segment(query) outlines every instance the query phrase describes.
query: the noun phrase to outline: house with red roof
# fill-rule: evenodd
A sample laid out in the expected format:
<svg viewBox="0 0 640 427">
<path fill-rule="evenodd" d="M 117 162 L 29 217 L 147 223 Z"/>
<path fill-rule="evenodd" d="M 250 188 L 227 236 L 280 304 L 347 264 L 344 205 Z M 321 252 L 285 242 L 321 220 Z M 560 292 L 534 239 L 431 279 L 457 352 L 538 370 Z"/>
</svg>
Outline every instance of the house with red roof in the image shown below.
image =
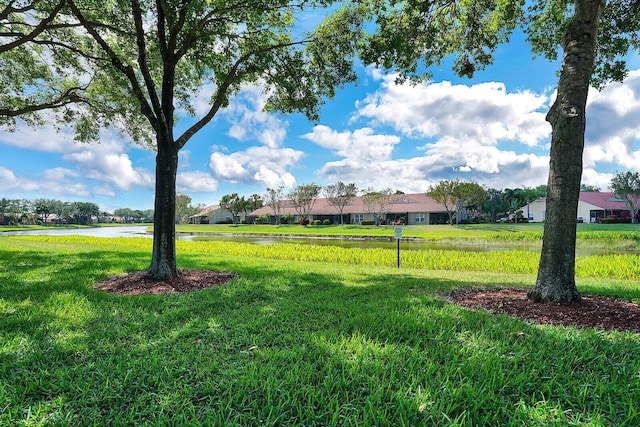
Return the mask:
<svg viewBox="0 0 640 427">
<path fill-rule="evenodd" d="M 387 224 L 401 221 L 406 224 L 448 224 L 448 215 L 444 206 L 422 193 L 416 194 L 405 194 L 393 195 L 382 221 Z M 356 196 L 344 208 L 342 212 L 342 222 L 346 224 L 358 224 L 362 221 L 375 221 L 374 216 L 366 207 L 362 196 Z M 337 207 L 332 205 L 327 198 L 318 198 L 312 207 L 308 220 L 328 220 L 332 223 L 340 224 L 340 213 Z M 298 219 L 298 214 L 290 201 L 285 201 L 280 215 L 291 215 L 295 223 Z M 274 210 L 269 206 L 265 206 L 250 213 L 248 219 L 269 215 L 274 217 Z"/>
<path fill-rule="evenodd" d="M 630 210 L 626 202 L 618 198 L 612 192 L 580 192 L 578 206 L 577 221 L 582 222 L 597 223 L 600 219 L 609 217 L 614 215 L 618 217 L 629 216 Z M 522 213 L 524 218 L 528 218 L 532 222 L 541 222 L 545 220 L 546 202 L 546 198 L 543 197 L 526 205 L 518 210 Z"/>
</svg>

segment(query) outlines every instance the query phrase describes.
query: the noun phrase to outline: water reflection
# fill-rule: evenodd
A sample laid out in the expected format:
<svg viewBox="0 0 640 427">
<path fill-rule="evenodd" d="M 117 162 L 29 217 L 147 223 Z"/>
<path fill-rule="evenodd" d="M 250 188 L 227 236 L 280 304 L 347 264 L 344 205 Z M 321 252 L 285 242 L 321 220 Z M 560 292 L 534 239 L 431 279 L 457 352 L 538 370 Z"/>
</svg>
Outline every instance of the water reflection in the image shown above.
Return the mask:
<svg viewBox="0 0 640 427">
<path fill-rule="evenodd" d="M 186 234 L 178 237 L 182 240 L 193 241 L 229 241 L 254 244 L 290 244 L 336 246 L 344 248 L 376 248 L 397 249 L 397 244 L 395 240 L 376 240 L 305 238 L 295 238 L 263 236 L 207 236 Z M 530 251 L 539 252 L 541 248 L 541 242 L 511 242 L 507 245 L 503 242 L 445 240 L 443 241 L 401 241 L 401 250 L 449 250 L 483 252 L 488 251 Z M 596 247 L 589 245 L 578 245 L 576 249 L 577 256 L 588 256 L 608 254 L 638 254 L 637 250 L 625 248 L 610 248 Z"/>
<path fill-rule="evenodd" d="M 147 234 L 148 224 L 146 225 L 107 227 L 70 228 L 61 228 L 55 227 L 44 229 L 17 231 L 0 232 L 0 236 L 62 236 L 75 235 L 110 238 L 115 237 L 152 237 L 152 234 Z"/>
</svg>

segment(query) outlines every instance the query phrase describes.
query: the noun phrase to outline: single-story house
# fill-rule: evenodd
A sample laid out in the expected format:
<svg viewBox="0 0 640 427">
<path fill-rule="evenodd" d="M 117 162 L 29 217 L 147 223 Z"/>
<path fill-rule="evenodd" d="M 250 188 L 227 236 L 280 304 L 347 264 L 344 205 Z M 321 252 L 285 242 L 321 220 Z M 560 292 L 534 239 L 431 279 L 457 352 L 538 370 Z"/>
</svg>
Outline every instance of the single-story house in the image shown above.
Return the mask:
<svg viewBox="0 0 640 427">
<path fill-rule="evenodd" d="M 388 224 L 401 220 L 406 224 L 443 224 L 448 223 L 448 215 L 444 206 L 422 193 L 416 194 L 406 194 L 392 195 L 390 204 L 383 221 Z M 342 212 L 342 223 L 358 224 L 362 221 L 371 221 L 375 220 L 373 213 L 367 211 L 362 196 L 356 196 L 344 208 Z M 312 220 L 328 220 L 332 223 L 341 223 L 339 209 L 331 204 L 327 198 L 318 198 L 315 202 L 307 219 Z M 271 216 L 272 222 L 275 221 L 273 208 L 265 206 L 250 213 L 247 220 L 256 219 L 260 216 Z M 298 214 L 290 201 L 284 201 L 280 215 L 292 215 L 294 222 L 300 218 Z"/>
<path fill-rule="evenodd" d="M 230 211 L 223 209 L 218 205 L 212 205 L 205 208 L 199 212 L 189 217 L 189 223 L 194 224 L 213 224 L 225 222 L 232 221 L 232 215 Z M 238 216 L 240 219 L 244 218 L 244 213 L 242 213 Z"/>
<path fill-rule="evenodd" d="M 189 217 L 189 224 L 214 224 L 218 222 L 223 222 L 227 220 L 227 218 L 231 218 L 231 212 L 220 208 L 217 204 L 212 206 L 208 206 L 197 213 Z"/>
<path fill-rule="evenodd" d="M 629 213 L 630 210 L 626 202 L 618 198 L 611 192 L 580 192 L 578 207 L 577 220 L 592 223 L 597 223 L 599 219 L 608 217 L 613 215 L 622 216 L 624 212 Z M 541 222 L 545 220 L 546 204 L 546 198 L 543 197 L 526 205 L 518 210 L 522 212 L 524 219 L 528 217 L 531 222 Z"/>
</svg>

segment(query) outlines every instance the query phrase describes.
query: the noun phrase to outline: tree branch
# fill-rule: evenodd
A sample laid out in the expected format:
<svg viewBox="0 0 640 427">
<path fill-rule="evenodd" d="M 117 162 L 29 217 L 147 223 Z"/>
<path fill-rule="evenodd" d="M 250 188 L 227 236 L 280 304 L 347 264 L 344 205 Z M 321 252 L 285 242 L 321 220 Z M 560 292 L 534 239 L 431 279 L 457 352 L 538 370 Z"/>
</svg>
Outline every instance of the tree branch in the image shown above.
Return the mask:
<svg viewBox="0 0 640 427">
<path fill-rule="evenodd" d="M 136 39 L 138 50 L 138 61 L 145 85 L 151 101 L 152 106 L 156 113 L 156 117 L 160 119 L 163 123 L 166 123 L 167 119 L 161 107 L 160 101 L 157 95 L 156 87 L 147 64 L 145 34 L 142 17 L 142 12 L 140 4 L 138 0 L 131 0 L 132 11 L 136 32 Z"/>
<path fill-rule="evenodd" d="M 0 108 L 0 116 L 11 117 L 15 117 L 30 113 L 50 109 L 59 108 L 72 103 L 79 103 L 87 101 L 77 94 L 76 92 L 87 88 L 75 87 L 68 89 L 56 98 L 48 102 L 37 104 L 28 105 L 23 107 L 13 109 L 7 108 Z"/>
<path fill-rule="evenodd" d="M 33 2 L 28 4 L 21 8 L 15 8 L 13 5 L 15 4 L 15 0 L 11 0 L 7 5 L 0 13 L 0 20 L 6 19 L 13 13 L 23 13 L 30 10 L 34 9 L 35 5 Z"/>
<path fill-rule="evenodd" d="M 124 64 L 113 50 L 88 21 L 73 0 L 68 0 L 74 15 L 107 55 L 110 59 L 113 66 L 125 75 L 131 85 L 134 95 L 140 104 L 141 112 L 149 121 L 154 130 L 158 132 L 158 121 L 142 90 L 136 77 L 135 72 L 132 67 Z"/>
<path fill-rule="evenodd" d="M 241 76 L 238 73 L 239 68 L 252 57 L 258 54 L 285 47 L 289 47 L 306 43 L 305 41 L 292 42 L 274 45 L 269 47 L 245 54 L 235 62 L 223 83 L 218 88 L 216 98 L 208 112 L 198 121 L 183 133 L 176 141 L 176 145 L 179 150 L 188 142 L 190 138 L 212 120 L 219 110 L 227 96 L 228 91 L 231 86 Z"/>
<path fill-rule="evenodd" d="M 29 33 L 7 44 L 0 45 L 0 53 L 3 53 L 35 39 L 39 35 L 48 28 L 50 24 L 64 6 L 67 0 L 60 0 L 59 2 L 45 19 L 44 19 Z M 20 11 L 20 10 L 12 8 L 13 1 L 0 15 L 1 18 L 10 7 L 11 7 L 13 11 Z M 33 3 L 29 9 L 27 5 L 21 10 L 24 11 L 29 10 L 33 8 Z"/>
</svg>

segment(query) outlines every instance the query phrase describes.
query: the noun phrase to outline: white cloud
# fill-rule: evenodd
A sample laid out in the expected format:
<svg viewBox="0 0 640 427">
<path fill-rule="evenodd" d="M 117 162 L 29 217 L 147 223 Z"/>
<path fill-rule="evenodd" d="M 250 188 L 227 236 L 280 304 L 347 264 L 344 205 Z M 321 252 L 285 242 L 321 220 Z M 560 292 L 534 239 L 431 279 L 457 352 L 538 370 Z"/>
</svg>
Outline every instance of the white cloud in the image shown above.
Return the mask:
<svg viewBox="0 0 640 427">
<path fill-rule="evenodd" d="M 148 188 L 153 188 L 154 174 L 143 168 L 134 168 L 129 155 L 125 152 L 130 146 L 124 142 L 113 132 L 102 132 L 100 143 L 88 144 L 74 142 L 72 130 L 56 131 L 52 126 L 48 125 L 38 129 L 34 129 L 22 126 L 19 132 L 14 133 L 0 132 L 0 142 L 4 144 L 18 147 L 24 149 L 50 153 L 53 157 L 62 153 L 62 159 L 74 168 L 59 167 L 46 170 L 41 174 L 46 187 L 41 188 L 42 191 L 86 197 L 92 193 L 114 197 L 117 189 L 122 190 L 129 190 L 136 186 L 142 186 Z M 98 186 L 94 190 L 90 190 L 87 180 L 94 180 L 98 182 Z M 22 191 L 31 191 L 24 186 Z"/>
<path fill-rule="evenodd" d="M 600 172 L 592 168 L 584 168 L 582 175 L 582 183 L 588 185 L 592 185 L 598 187 L 603 192 L 610 191 L 609 186 L 611 180 L 615 174 L 613 173 Z"/>
<path fill-rule="evenodd" d="M 235 152 L 227 155 L 217 152 L 210 155 L 209 167 L 216 178 L 234 183 L 257 184 L 266 187 L 276 187 L 281 186 L 289 187 L 295 184 L 295 178 L 287 169 L 297 164 L 305 153 L 289 148 L 273 148 L 265 146 L 253 146 L 244 151 Z"/>
<path fill-rule="evenodd" d="M 108 185 L 99 185 L 93 188 L 93 194 L 107 197 L 112 198 L 116 197 L 117 193 L 113 188 L 112 186 Z M 112 209 L 103 209 L 109 211 L 113 211 L 113 207 Z"/>
<path fill-rule="evenodd" d="M 470 86 L 464 85 L 454 85 L 446 81 L 438 83 L 429 82 L 416 85 L 407 84 L 395 84 L 395 75 L 383 76 L 379 89 L 356 104 L 357 111 L 353 119 L 366 118 L 379 125 L 389 125 L 404 135 L 412 138 L 425 137 L 443 137 L 447 136 L 461 140 L 472 139 L 486 145 L 494 145 L 501 141 L 519 142 L 532 146 L 549 136 L 551 129 L 545 118 L 549 97 L 528 91 L 508 92 L 504 84 L 496 82 L 482 83 Z"/>
<path fill-rule="evenodd" d="M 0 166 L 0 181 L 2 184 L 3 192 L 10 193 L 22 191 L 32 191 L 37 190 L 39 186 L 38 182 L 31 179 L 17 177 L 14 172 L 7 168 Z"/>
<path fill-rule="evenodd" d="M 153 188 L 154 180 L 153 174 L 142 168 L 134 168 L 130 158 L 127 154 L 121 153 L 99 153 L 94 150 L 88 150 L 66 154 L 62 158 L 75 166 L 84 178 L 94 179 L 101 183 L 111 183 L 121 190 L 129 190 L 136 186 L 141 186 L 149 188 Z"/>
<path fill-rule="evenodd" d="M 229 148 L 217 145 L 212 146 L 213 152 L 209 159 L 209 167 L 216 179 L 233 183 L 252 184 L 267 187 L 274 187 L 283 186 L 288 188 L 295 185 L 296 179 L 289 169 L 296 166 L 304 156 L 304 152 L 283 146 L 287 133 L 288 123 L 279 119 L 272 114 L 265 113 L 263 109 L 267 99 L 264 89 L 259 85 L 245 87 L 234 99 L 222 115 L 232 124 L 227 135 L 242 142 L 253 141 L 260 145 L 250 146 L 243 150 L 229 153 Z"/>
<path fill-rule="evenodd" d="M 213 192 L 217 190 L 218 186 L 218 181 L 209 174 L 202 171 L 189 171 L 185 172 L 182 172 L 177 175 L 176 186 L 178 191 L 185 192 Z"/>
<path fill-rule="evenodd" d="M 506 149 L 504 143 L 521 143 L 538 151 L 546 151 L 551 129 L 545 118 L 549 97 L 527 91 L 508 93 L 503 83 L 486 83 L 469 86 L 453 85 L 450 82 L 395 85 L 394 76 L 375 75 L 383 81 L 377 91 L 356 104 L 357 110 L 349 124 L 353 125 L 360 119 L 367 119 L 369 126 L 354 130 L 338 131 L 325 126 L 316 126 L 312 132 L 301 136 L 343 158 L 325 163 L 316 172 L 330 181 L 340 180 L 354 182 L 363 187 L 390 187 L 412 192 L 423 192 L 431 185 L 443 179 L 463 179 L 501 188 L 512 186 L 533 186 L 546 183 L 548 172 L 548 156 L 530 153 L 516 153 L 512 148 Z M 377 128 L 388 126 L 405 136 L 377 133 Z M 421 143 L 412 146 L 412 142 L 419 139 Z"/>
<path fill-rule="evenodd" d="M 56 131 L 53 126 L 47 125 L 41 128 L 35 129 L 24 124 L 20 126 L 18 131 L 14 132 L 0 131 L 0 143 L 11 146 L 34 150 L 42 152 L 59 153 L 72 152 L 82 145 L 74 141 L 72 131 L 62 132 Z"/>
<path fill-rule="evenodd" d="M 234 183 L 246 181 L 249 173 L 244 167 L 242 162 L 244 161 L 241 155 L 235 153 L 230 155 L 215 152 L 210 157 L 209 166 L 210 168 L 218 178 Z"/>
<path fill-rule="evenodd" d="M 286 136 L 287 122 L 278 119 L 272 114 L 267 113 L 263 111 L 267 98 L 263 88 L 257 85 L 245 87 L 232 101 L 222 114 L 231 122 L 231 126 L 228 132 L 228 136 L 241 141 L 256 140 L 268 147 L 276 148 L 281 146 Z"/>
<path fill-rule="evenodd" d="M 352 132 L 348 131 L 338 132 L 322 125 L 314 126 L 313 132 L 301 136 L 309 140 L 322 147 L 333 150 L 337 155 L 354 159 L 358 159 L 367 162 L 373 162 L 385 160 L 390 158 L 395 145 L 400 142 L 400 137 L 393 135 L 385 135 L 375 134 L 372 128 L 364 128 L 358 129 Z"/>
<path fill-rule="evenodd" d="M 209 82 L 203 85 L 197 93 L 192 99 L 191 102 L 197 117 L 202 117 L 210 110 L 211 106 L 211 98 L 214 93 L 216 88 L 214 84 Z M 182 111 L 178 113 L 186 114 L 186 112 Z"/>
<path fill-rule="evenodd" d="M 355 183 L 362 188 L 366 187 L 399 189 L 408 192 L 424 192 L 432 185 L 441 180 L 458 178 L 469 181 L 474 181 L 496 188 L 527 186 L 535 186 L 545 183 L 548 175 L 548 157 L 531 154 L 518 154 L 513 151 L 501 151 L 496 148 L 471 142 L 461 142 L 448 137 L 429 146 L 423 156 L 399 159 L 387 159 L 383 161 L 367 163 L 352 157 L 337 161 L 325 163 L 317 172 L 329 181 L 341 180 Z"/>
<path fill-rule="evenodd" d="M 624 83 L 611 83 L 600 91 L 591 88 L 587 105 L 587 124 L 585 138 L 584 166 L 593 168 L 600 164 L 608 164 L 623 170 L 640 170 L 640 149 L 639 145 L 640 125 L 638 118 L 640 114 L 640 70 L 631 71 Z"/>
<path fill-rule="evenodd" d="M 87 185 L 81 182 L 76 181 L 78 176 L 76 172 L 65 168 L 54 168 L 45 170 L 35 178 L 16 175 L 13 171 L 5 167 L 0 167 L 0 179 L 3 183 L 3 191 L 7 194 L 15 194 L 19 197 L 37 197 L 48 197 L 52 194 L 64 195 L 90 198 L 92 193 Z"/>
</svg>

